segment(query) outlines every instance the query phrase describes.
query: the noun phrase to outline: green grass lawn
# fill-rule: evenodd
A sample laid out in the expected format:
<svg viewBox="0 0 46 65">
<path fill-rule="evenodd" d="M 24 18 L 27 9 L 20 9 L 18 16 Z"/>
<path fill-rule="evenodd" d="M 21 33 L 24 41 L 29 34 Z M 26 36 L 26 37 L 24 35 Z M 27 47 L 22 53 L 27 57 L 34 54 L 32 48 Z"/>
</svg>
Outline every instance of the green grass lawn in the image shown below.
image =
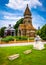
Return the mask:
<svg viewBox="0 0 46 65">
<path fill-rule="evenodd" d="M 39 50 L 35 50 L 34 51 L 33 46 L 21 46 L 17 47 L 19 46 L 13 47 L 5 47 L 1 48 L 0 46 L 0 65 L 46 65 L 46 46 L 45 44 L 45 49 L 40 51 Z M 8 60 L 8 56 L 13 55 L 11 54 L 15 54 L 18 53 L 20 54 L 20 57 L 19 58 L 12 61 Z M 31 53 L 27 55 L 23 54 L 23 51 L 27 50 L 31 49 L 32 49 L 32 53 Z"/>
</svg>

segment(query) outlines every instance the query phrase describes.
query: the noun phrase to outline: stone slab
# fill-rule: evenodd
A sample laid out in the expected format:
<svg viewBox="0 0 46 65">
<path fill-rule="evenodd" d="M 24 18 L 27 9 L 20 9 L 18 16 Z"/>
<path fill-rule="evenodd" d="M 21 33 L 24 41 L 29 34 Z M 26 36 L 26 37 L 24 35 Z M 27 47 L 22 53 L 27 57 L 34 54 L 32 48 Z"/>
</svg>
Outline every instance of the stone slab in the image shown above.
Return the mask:
<svg viewBox="0 0 46 65">
<path fill-rule="evenodd" d="M 32 52 L 32 50 L 27 50 L 22 53 L 27 54 L 28 54 Z"/>
<path fill-rule="evenodd" d="M 15 54 L 10 56 L 9 55 L 8 59 L 11 60 L 17 59 L 19 56 L 19 54 Z"/>
</svg>

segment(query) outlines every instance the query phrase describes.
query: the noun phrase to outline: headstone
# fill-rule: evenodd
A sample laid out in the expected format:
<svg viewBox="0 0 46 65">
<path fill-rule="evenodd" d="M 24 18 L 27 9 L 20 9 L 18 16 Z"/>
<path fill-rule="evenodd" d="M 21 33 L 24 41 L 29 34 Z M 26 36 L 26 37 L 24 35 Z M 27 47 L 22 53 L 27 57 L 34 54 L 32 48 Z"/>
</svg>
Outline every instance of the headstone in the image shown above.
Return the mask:
<svg viewBox="0 0 46 65">
<path fill-rule="evenodd" d="M 43 50 L 44 49 L 44 45 L 42 41 L 41 43 L 41 38 L 38 36 L 35 37 L 34 49 L 39 50 Z"/>
<path fill-rule="evenodd" d="M 19 56 L 19 54 L 15 54 L 10 56 L 9 55 L 8 59 L 11 60 L 17 59 Z"/>
<path fill-rule="evenodd" d="M 32 50 L 27 50 L 22 53 L 27 54 L 28 54 L 32 52 Z"/>
</svg>

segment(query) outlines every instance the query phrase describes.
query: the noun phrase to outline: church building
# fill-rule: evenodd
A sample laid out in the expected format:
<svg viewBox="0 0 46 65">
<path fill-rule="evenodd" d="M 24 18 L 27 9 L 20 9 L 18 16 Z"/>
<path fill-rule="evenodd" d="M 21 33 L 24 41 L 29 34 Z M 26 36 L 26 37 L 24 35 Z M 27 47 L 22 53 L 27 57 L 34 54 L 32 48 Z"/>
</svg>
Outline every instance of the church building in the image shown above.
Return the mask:
<svg viewBox="0 0 46 65">
<path fill-rule="evenodd" d="M 33 27 L 32 22 L 32 15 L 28 6 L 28 3 L 27 6 L 25 10 L 24 15 L 23 24 L 20 24 L 18 28 L 18 36 L 23 36 L 34 37 L 35 35 L 35 31 L 37 30 Z"/>
</svg>

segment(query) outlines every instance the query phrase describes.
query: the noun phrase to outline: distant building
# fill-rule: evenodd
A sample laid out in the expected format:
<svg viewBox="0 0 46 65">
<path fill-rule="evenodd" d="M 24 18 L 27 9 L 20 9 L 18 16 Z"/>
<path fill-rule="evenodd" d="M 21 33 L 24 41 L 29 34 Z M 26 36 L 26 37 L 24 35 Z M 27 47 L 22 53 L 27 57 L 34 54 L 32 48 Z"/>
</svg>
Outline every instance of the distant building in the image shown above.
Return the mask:
<svg viewBox="0 0 46 65">
<path fill-rule="evenodd" d="M 38 30 L 40 30 L 40 26 L 39 25 Z"/>
<path fill-rule="evenodd" d="M 15 36 L 15 30 L 12 26 L 11 28 L 11 24 L 9 24 L 9 26 L 5 29 L 4 34 L 4 36 L 10 36 L 8 35 Z"/>
<path fill-rule="evenodd" d="M 32 22 L 32 16 L 31 18 L 32 15 L 29 9 L 28 4 L 27 5 L 26 9 L 24 13 L 24 17 L 23 24 L 20 24 L 18 28 L 18 36 L 25 36 L 34 37 L 35 35 L 35 31 L 37 30 L 33 27 Z"/>
</svg>

